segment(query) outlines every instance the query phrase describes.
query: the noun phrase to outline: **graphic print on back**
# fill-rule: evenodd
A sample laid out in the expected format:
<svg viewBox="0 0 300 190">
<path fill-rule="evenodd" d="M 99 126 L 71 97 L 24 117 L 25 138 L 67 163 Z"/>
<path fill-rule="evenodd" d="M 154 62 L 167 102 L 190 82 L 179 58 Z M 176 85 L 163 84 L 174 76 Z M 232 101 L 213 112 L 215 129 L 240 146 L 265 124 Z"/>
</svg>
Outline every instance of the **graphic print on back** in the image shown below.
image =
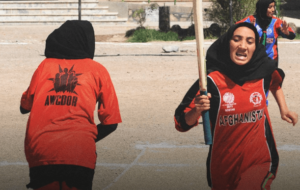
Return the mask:
<svg viewBox="0 0 300 190">
<path fill-rule="evenodd" d="M 59 73 L 56 73 L 55 78 L 49 78 L 48 80 L 54 81 L 53 82 L 55 87 L 48 92 L 55 90 L 56 94 L 58 92 L 63 92 L 63 94 L 66 90 L 68 92 L 77 94 L 75 90 L 75 88 L 78 84 L 79 85 L 77 76 L 79 76 L 83 73 L 81 73 L 75 74 L 77 73 L 73 70 L 74 64 L 69 71 L 68 68 L 64 68 L 64 70 L 63 71 L 60 65 L 59 66 Z"/>
<path fill-rule="evenodd" d="M 73 93 L 77 95 L 78 95 L 76 91 L 75 90 L 76 86 L 81 84 L 78 81 L 78 76 L 82 75 L 82 73 L 76 73 L 75 69 L 73 71 L 74 65 L 70 68 L 70 70 L 67 68 L 62 69 L 60 65 L 59 66 L 59 72 L 55 74 L 55 78 L 51 78 L 47 79 L 53 82 L 54 87 L 50 90 L 48 92 L 54 91 L 57 93 L 61 92 L 66 93 L 64 92 Z M 65 95 L 48 95 L 46 98 L 44 106 L 55 105 L 59 105 L 76 106 L 78 98 L 77 96 Z"/>
</svg>

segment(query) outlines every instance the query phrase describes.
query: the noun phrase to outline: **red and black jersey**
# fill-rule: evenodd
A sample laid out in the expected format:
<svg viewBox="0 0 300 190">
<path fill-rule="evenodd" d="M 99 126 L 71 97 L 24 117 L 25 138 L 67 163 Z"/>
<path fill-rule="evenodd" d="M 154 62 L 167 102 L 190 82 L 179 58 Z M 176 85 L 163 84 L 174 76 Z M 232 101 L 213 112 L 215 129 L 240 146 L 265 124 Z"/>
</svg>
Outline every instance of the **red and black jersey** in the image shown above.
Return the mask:
<svg viewBox="0 0 300 190">
<path fill-rule="evenodd" d="M 25 154 L 30 167 L 45 165 L 56 164 L 76 165 L 94 169 L 96 161 L 96 152 L 95 141 L 97 134 L 97 128 L 94 122 L 94 112 L 96 103 L 99 102 L 98 115 L 99 119 L 103 125 L 115 124 L 121 122 L 120 114 L 117 97 L 109 74 L 105 68 L 100 64 L 88 58 L 84 59 L 66 59 L 46 58 L 38 67 L 33 76 L 29 87 L 23 94 L 21 100 L 21 107 L 31 112 L 28 121 L 25 142 Z"/>
<path fill-rule="evenodd" d="M 211 72 L 208 76 L 208 83 L 207 87 L 208 91 L 212 96 L 210 100 L 211 105 L 211 109 L 209 110 L 211 126 L 213 137 L 213 143 L 210 147 L 207 163 L 208 181 L 213 190 L 238 189 L 242 189 L 241 184 L 246 175 L 253 179 L 258 172 L 264 174 L 261 178 L 253 181 L 260 187 L 266 179 L 268 174 L 275 176 L 278 165 L 278 155 L 267 108 L 265 92 L 269 89 L 274 90 L 281 88 L 284 74 L 280 69 L 276 69 L 270 77 L 266 78 L 247 81 L 242 85 L 238 85 L 225 75 L 217 71 Z M 186 131 L 192 127 L 187 125 L 185 121 L 185 113 L 194 108 L 194 97 L 199 94 L 199 90 L 198 81 L 196 81 L 186 94 L 183 100 L 176 110 L 175 115 L 175 125 L 177 130 L 182 131 Z"/>
</svg>

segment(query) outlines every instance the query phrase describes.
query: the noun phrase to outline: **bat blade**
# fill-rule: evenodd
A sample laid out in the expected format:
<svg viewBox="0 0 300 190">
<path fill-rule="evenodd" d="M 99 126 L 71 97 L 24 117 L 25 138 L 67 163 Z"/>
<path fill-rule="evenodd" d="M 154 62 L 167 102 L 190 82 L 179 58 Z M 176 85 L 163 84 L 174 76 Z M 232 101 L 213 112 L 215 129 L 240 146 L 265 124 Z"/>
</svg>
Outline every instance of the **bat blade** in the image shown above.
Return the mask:
<svg viewBox="0 0 300 190">
<path fill-rule="evenodd" d="M 207 81 L 206 66 L 204 56 L 205 58 L 204 47 L 204 40 L 202 10 L 202 0 L 193 0 L 193 13 L 195 30 L 195 34 L 197 50 L 198 71 L 199 73 L 199 84 L 200 94 L 203 95 L 207 95 Z M 210 124 L 209 117 L 209 112 L 205 110 L 202 114 L 203 125 L 205 144 L 207 145 L 211 145 L 212 143 L 212 137 Z"/>
</svg>

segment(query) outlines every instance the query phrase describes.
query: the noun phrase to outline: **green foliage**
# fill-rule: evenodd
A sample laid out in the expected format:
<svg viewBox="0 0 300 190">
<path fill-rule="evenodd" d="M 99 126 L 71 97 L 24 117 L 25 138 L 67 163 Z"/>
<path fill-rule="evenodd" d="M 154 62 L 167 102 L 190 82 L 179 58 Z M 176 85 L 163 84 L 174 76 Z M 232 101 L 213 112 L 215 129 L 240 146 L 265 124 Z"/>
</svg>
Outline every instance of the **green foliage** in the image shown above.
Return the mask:
<svg viewBox="0 0 300 190">
<path fill-rule="evenodd" d="M 207 10 L 206 15 L 209 18 L 207 19 L 213 21 L 216 23 L 226 30 L 230 27 L 230 0 L 210 0 L 213 2 L 212 3 L 211 7 Z M 257 0 L 232 0 L 232 9 L 233 23 L 234 23 L 246 17 L 255 13 L 256 4 Z"/>
<path fill-rule="evenodd" d="M 181 40 L 176 32 L 174 32 L 170 31 L 166 33 L 152 29 L 137 29 L 133 34 L 127 41 L 130 42 L 141 42 L 160 41 L 178 41 L 195 40 L 195 36 L 187 36 L 182 39 Z M 217 37 L 211 35 L 207 35 L 206 37 L 205 35 L 205 39 L 217 39 Z"/>
<path fill-rule="evenodd" d="M 299 39 L 300 41 L 300 34 L 298 33 L 297 32 L 295 39 Z"/>
<path fill-rule="evenodd" d="M 184 38 L 183 37 L 182 41 L 189 40 L 195 40 L 196 39 L 195 36 L 188 36 Z"/>
<path fill-rule="evenodd" d="M 143 23 L 144 24 L 146 20 L 145 9 L 143 8 L 141 8 L 137 10 L 133 13 L 132 17 L 136 19 L 140 27 L 143 27 Z"/>
<path fill-rule="evenodd" d="M 158 7 L 160 6 L 156 3 L 152 3 L 151 5 L 150 3 L 150 9 L 153 10 L 160 8 Z"/>
<path fill-rule="evenodd" d="M 135 11 L 134 12 L 132 16 L 133 18 L 137 20 L 137 24 L 138 23 L 140 27 L 143 27 L 144 22 L 145 24 L 146 18 L 146 13 L 145 8 L 147 7 L 142 6 L 144 7 L 142 7 L 139 9 Z M 154 10 L 159 8 L 159 5 L 156 3 L 152 3 L 154 4 L 150 4 L 150 6 L 147 6 L 152 10 Z"/>
<path fill-rule="evenodd" d="M 211 35 L 213 34 L 208 34 L 203 37 L 206 39 L 218 39 L 218 37 L 216 36 Z"/>
<path fill-rule="evenodd" d="M 281 4 L 281 0 L 275 0 L 276 4 L 276 9 L 277 15 L 275 16 L 282 19 L 282 15 L 283 16 L 281 11 L 280 8 Z"/>
<path fill-rule="evenodd" d="M 141 42 L 158 41 L 178 41 L 178 34 L 174 32 L 170 31 L 166 33 L 162 32 L 152 29 L 138 29 L 140 30 L 136 30 L 132 36 L 128 39 L 128 42 Z"/>
</svg>

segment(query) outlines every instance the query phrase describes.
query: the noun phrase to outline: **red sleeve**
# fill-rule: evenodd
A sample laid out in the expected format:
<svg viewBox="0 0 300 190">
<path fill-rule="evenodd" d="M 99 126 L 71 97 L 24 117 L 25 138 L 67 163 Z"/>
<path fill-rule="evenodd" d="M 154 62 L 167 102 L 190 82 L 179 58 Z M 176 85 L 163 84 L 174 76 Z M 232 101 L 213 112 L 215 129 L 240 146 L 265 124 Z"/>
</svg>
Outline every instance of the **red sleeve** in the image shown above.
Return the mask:
<svg viewBox="0 0 300 190">
<path fill-rule="evenodd" d="M 194 98 L 189 105 L 190 106 L 188 106 L 184 109 L 184 113 L 186 113 L 193 109 L 195 106 L 195 102 L 194 104 L 195 99 L 196 98 Z M 199 91 L 196 95 L 196 96 L 199 95 Z"/>
<path fill-rule="evenodd" d="M 289 32 L 295 33 L 295 31 L 290 27 L 288 27 Z"/>
<path fill-rule="evenodd" d="M 275 70 L 272 75 L 272 76 L 270 84 L 270 88 L 269 88 L 271 91 L 280 89 L 283 81 L 284 76 L 277 70 Z"/>
<path fill-rule="evenodd" d="M 103 73 L 102 74 L 101 78 L 100 76 L 100 86 L 101 84 L 100 91 L 98 101 L 99 102 L 98 113 L 98 117 L 101 122 L 101 124 L 106 125 L 114 124 L 122 122 L 120 113 L 119 108 L 118 100 L 115 91 L 113 84 L 109 75 L 109 74 L 105 68 Z"/>
<path fill-rule="evenodd" d="M 253 22 L 255 18 L 253 17 L 255 16 L 251 15 L 247 17 L 246 17 L 241 20 L 236 22 L 235 24 L 237 24 L 245 22 L 249 22 L 249 23 Z"/>
<path fill-rule="evenodd" d="M 25 109 L 26 110 L 31 111 L 31 110 L 33 103 L 34 96 L 38 83 L 40 75 L 42 69 L 43 61 L 35 71 L 32 77 L 30 84 L 28 88 L 25 92 L 23 92 L 21 99 L 21 107 Z"/>
<path fill-rule="evenodd" d="M 176 113 L 174 119 L 175 123 L 175 127 L 178 131 L 182 132 L 186 132 L 187 131 L 193 127 L 198 125 L 199 121 L 199 120 L 201 116 L 199 117 L 195 123 L 191 126 L 187 126 L 185 119 L 185 114 L 191 110 L 195 107 L 194 100 L 195 102 L 195 98 L 193 98 L 191 102 L 190 101 L 189 105 L 184 108 L 182 113 L 180 115 L 182 116 L 176 117 Z M 196 95 L 194 97 L 200 94 L 199 90 Z M 184 103 L 181 103 L 181 105 L 184 105 Z"/>
</svg>

